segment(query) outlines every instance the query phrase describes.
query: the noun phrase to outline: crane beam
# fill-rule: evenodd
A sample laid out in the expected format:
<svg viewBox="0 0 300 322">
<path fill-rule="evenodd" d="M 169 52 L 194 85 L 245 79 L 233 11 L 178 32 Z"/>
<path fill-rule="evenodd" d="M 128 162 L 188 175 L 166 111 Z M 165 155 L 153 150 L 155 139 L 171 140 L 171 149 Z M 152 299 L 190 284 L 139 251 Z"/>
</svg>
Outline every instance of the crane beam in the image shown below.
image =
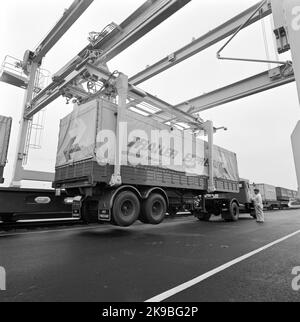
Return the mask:
<svg viewBox="0 0 300 322">
<path fill-rule="evenodd" d="M 58 77 L 62 77 L 82 61 L 87 50 L 101 50 L 101 54 L 99 60 L 106 63 L 127 48 L 136 41 L 142 37 L 192 0 L 155 0 L 147 1 L 101 41 L 94 46 L 88 45 L 76 56 L 54 75 Z"/>
<path fill-rule="evenodd" d="M 258 9 L 262 2 L 260 2 L 253 6 L 218 27 L 214 29 L 187 45 L 142 71 L 129 79 L 130 83 L 137 85 L 159 74 L 176 65 L 208 48 L 235 33 L 241 25 L 245 23 L 249 16 Z M 272 10 L 270 4 L 266 2 L 260 11 L 256 13 L 245 27 L 251 25 L 261 19 L 271 14 Z"/>
<path fill-rule="evenodd" d="M 282 66 L 262 73 L 240 81 L 230 85 L 192 99 L 186 102 L 176 105 L 175 108 L 186 113 L 198 113 L 224 104 L 275 88 L 295 81 L 295 77 L 292 66 Z"/>
<path fill-rule="evenodd" d="M 299 103 L 300 101 L 300 0 L 284 0 L 283 5 L 282 15 L 286 18 L 286 22 L 288 33 L 288 39 L 291 50 L 293 61 L 296 80 L 298 93 Z M 297 176 L 298 184 L 298 196 L 300 199 L 300 123 L 299 121 L 292 135 L 292 141 L 296 172 Z"/>
<path fill-rule="evenodd" d="M 75 0 L 70 7 L 66 10 L 61 18 L 54 27 L 40 44 L 34 54 L 33 61 L 39 63 L 45 56 L 61 38 L 79 18 L 87 9 L 93 2 L 95 0 Z"/>
<path fill-rule="evenodd" d="M 96 65 L 104 64 L 116 56 L 165 20 L 192 0 L 148 0 L 119 26 L 118 26 L 94 46 L 90 45 L 86 47 L 74 58 L 58 72 L 54 75 L 54 80 L 50 85 L 37 95 L 30 105 L 30 112 L 25 113 L 31 117 L 60 96 L 61 87 L 60 84 L 65 82 L 66 79 L 74 79 L 70 74 L 76 73 L 76 68 L 77 70 L 82 63 L 84 65 L 88 60 L 85 58 L 87 50 L 98 51 L 100 52 Z"/>
</svg>

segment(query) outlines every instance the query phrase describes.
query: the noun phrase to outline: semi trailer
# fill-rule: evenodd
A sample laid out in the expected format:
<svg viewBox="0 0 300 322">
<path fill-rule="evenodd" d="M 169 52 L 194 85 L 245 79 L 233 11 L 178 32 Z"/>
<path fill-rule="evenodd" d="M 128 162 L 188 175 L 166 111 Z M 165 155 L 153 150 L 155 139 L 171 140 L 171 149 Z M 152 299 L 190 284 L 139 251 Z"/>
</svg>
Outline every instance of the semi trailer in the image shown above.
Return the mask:
<svg viewBox="0 0 300 322">
<path fill-rule="evenodd" d="M 277 200 L 280 201 L 289 201 L 289 200 L 297 197 L 297 191 L 292 190 L 280 187 L 276 187 Z"/>
<path fill-rule="evenodd" d="M 252 189 L 258 188 L 259 189 L 263 199 L 263 204 L 265 209 L 269 210 L 278 209 L 284 209 L 289 208 L 289 202 L 293 199 L 297 197 L 298 192 L 293 190 L 279 187 L 277 187 L 267 184 L 252 184 Z"/>
<path fill-rule="evenodd" d="M 198 138 L 196 134 L 186 130 L 179 129 L 171 124 L 164 124 L 144 115 L 135 112 L 129 109 L 122 111 L 122 121 L 118 122 L 120 110 L 116 103 L 101 98 L 76 106 L 73 112 L 61 121 L 56 166 L 54 188 L 58 191 L 62 189 L 75 196 L 73 204 L 73 216 L 82 218 L 85 222 L 107 222 L 119 226 L 129 226 L 138 220 L 148 224 L 158 224 L 163 221 L 166 213 L 172 214 L 183 209 L 193 212 L 199 219 L 203 219 L 207 214 L 205 196 L 209 193 L 239 193 L 239 178 L 236 154 L 215 145 L 211 147 L 209 143 Z M 224 211 L 228 220 L 236 220 L 236 205 L 233 201 Z M 200 208 L 196 201 L 199 196 L 204 197 Z M 214 162 L 209 162 L 212 153 Z M 209 176 L 213 172 L 213 179 Z"/>
<path fill-rule="evenodd" d="M 55 196 L 55 189 L 25 189 L 13 187 L 0 187 L 0 221 L 7 223 L 12 223 L 24 219 L 50 219 L 71 217 L 71 203 L 72 199 L 64 192 L 62 192 L 61 196 Z M 11 131 L 12 123 L 12 118 L 3 116 L 0 116 L 0 184 L 4 184 L 4 177 L 3 175 L 5 166 L 7 162 L 7 157 Z"/>
<path fill-rule="evenodd" d="M 4 223 L 14 223 L 20 220 L 40 220 L 51 219 L 72 218 L 71 211 L 72 197 L 68 196 L 63 190 L 60 196 L 55 196 L 55 189 L 29 189 L 21 188 L 7 187 L 5 188 L 0 188 L 0 220 Z"/>
</svg>

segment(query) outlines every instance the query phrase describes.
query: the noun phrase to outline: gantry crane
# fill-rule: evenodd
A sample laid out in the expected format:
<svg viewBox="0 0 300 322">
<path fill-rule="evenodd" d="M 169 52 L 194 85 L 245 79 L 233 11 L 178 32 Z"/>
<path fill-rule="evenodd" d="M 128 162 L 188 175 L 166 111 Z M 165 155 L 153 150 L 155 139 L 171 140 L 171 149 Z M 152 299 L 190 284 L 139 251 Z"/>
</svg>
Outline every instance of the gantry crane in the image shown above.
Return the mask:
<svg viewBox="0 0 300 322">
<path fill-rule="evenodd" d="M 265 0 L 260 2 L 213 30 L 202 36 L 186 46 L 172 53 L 158 62 L 126 80 L 124 87 L 127 98 L 124 102 L 124 107 L 140 112 L 145 112 L 145 105 L 150 117 L 160 122 L 174 124 L 179 127 L 196 129 L 202 127 L 209 133 L 212 144 L 213 122 L 205 122 L 199 117 L 199 113 L 205 110 L 296 81 L 300 101 L 300 0 Z M 19 185 L 21 180 L 53 181 L 53 174 L 25 170 L 22 164 L 25 157 L 25 140 L 32 117 L 60 96 L 63 96 L 77 104 L 81 104 L 98 96 L 115 97 L 119 76 L 109 71 L 107 67 L 107 63 L 147 33 L 187 4 L 190 0 L 155 0 L 147 1 L 120 25 L 113 23 L 104 28 L 102 32 L 90 34 L 90 43 L 67 64 L 54 75 L 52 83 L 42 90 L 36 91 L 35 81 L 44 57 L 54 45 L 87 8 L 92 4 L 93 0 L 76 0 L 66 12 L 58 23 L 50 32 L 35 52 L 26 51 L 24 58 L 19 67 L 23 72 L 21 76 L 2 69 L 0 80 L 25 89 L 25 96 L 16 157 L 14 166 L 13 185 Z M 218 59 L 244 60 L 254 62 L 265 62 L 266 60 L 227 58 L 221 56 L 222 50 L 239 31 L 264 18 L 272 14 L 275 27 L 274 32 L 278 46 L 278 53 L 282 53 L 291 50 L 293 58 L 292 62 L 271 61 L 279 64 L 277 67 L 259 74 L 174 106 L 140 89 L 138 85 L 196 54 L 225 39 L 230 38 L 217 54 Z M 292 137 L 298 181 L 300 188 L 300 122 Z M 210 179 L 214 176 L 210 172 Z"/>
</svg>

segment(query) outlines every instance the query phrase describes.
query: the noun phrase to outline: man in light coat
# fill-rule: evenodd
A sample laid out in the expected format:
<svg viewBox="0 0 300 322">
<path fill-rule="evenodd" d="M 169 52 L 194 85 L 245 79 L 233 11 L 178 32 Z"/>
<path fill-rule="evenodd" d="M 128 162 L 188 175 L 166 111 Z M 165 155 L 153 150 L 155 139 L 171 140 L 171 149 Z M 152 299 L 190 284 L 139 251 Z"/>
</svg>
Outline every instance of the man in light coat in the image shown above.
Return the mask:
<svg viewBox="0 0 300 322">
<path fill-rule="evenodd" d="M 255 209 L 256 217 L 258 223 L 264 223 L 265 219 L 264 220 L 263 202 L 261 194 L 259 189 L 255 189 L 254 192 L 255 193 L 254 200 L 254 205 Z"/>
</svg>

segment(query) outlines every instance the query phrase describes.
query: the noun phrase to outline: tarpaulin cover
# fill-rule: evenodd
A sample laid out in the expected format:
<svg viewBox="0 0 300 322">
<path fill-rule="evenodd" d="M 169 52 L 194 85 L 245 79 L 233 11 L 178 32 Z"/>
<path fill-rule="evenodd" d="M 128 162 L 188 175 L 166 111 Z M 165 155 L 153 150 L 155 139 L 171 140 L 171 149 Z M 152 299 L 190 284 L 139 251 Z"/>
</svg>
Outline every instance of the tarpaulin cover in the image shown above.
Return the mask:
<svg viewBox="0 0 300 322">
<path fill-rule="evenodd" d="M 120 129 L 120 145 L 122 149 L 121 165 L 149 165 L 186 173 L 187 176 L 208 176 L 208 145 L 206 141 L 200 139 L 189 133 L 175 129 L 171 130 L 171 127 L 126 109 Z M 78 107 L 69 115 L 61 121 L 56 167 L 60 167 L 68 164 L 93 158 L 101 165 L 115 165 L 116 140 L 114 138 L 116 131 L 117 113 L 117 107 L 113 104 L 106 101 L 98 100 Z M 214 145 L 214 172 L 216 178 L 239 181 L 238 167 L 236 154 L 220 147 Z"/>
</svg>

